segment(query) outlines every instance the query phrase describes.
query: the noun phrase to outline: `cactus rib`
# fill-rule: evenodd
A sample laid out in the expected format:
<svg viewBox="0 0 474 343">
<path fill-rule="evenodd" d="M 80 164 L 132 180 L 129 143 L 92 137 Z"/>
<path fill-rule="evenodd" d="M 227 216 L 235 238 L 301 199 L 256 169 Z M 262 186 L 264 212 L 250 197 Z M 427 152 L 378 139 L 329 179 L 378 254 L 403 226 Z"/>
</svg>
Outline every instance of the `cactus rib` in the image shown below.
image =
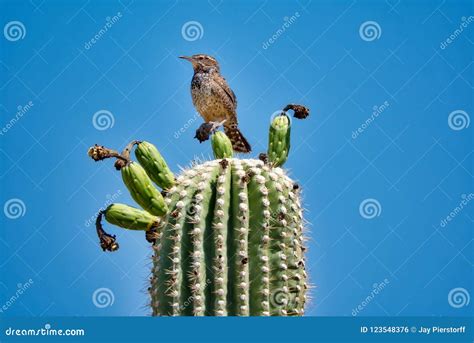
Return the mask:
<svg viewBox="0 0 474 343">
<path fill-rule="evenodd" d="M 208 227 L 207 222 L 212 215 L 212 208 L 211 204 L 213 201 L 214 189 L 212 185 L 215 181 L 218 174 L 218 168 L 212 167 L 206 170 L 206 168 L 197 168 L 202 174 L 202 178 L 197 184 L 197 191 L 193 198 L 194 206 L 192 222 L 193 222 L 192 234 L 193 248 L 191 260 L 192 260 L 192 269 L 190 274 L 190 278 L 192 294 L 192 300 L 193 314 L 196 316 L 203 316 L 205 305 L 205 293 L 206 285 L 209 283 L 206 277 L 206 265 L 204 258 L 206 252 L 204 249 L 204 241 L 205 237 L 204 232 L 205 228 Z"/>
<path fill-rule="evenodd" d="M 250 315 L 261 315 L 266 316 L 270 315 L 269 292 L 269 259 L 268 254 L 269 240 L 269 222 L 270 214 L 269 210 L 268 191 L 265 185 L 265 179 L 261 167 L 264 163 L 257 161 L 249 165 L 249 170 L 251 177 L 248 187 L 249 205 L 250 210 L 249 227 L 249 279 Z"/>
<path fill-rule="evenodd" d="M 287 229 L 288 223 L 286 219 L 287 215 L 287 209 L 285 205 L 288 195 L 288 191 L 282 187 L 282 183 L 276 172 L 271 169 L 267 183 L 267 187 L 269 191 L 269 198 L 271 206 L 270 241 L 270 249 L 273 251 L 279 251 L 279 253 L 273 255 L 270 264 L 272 270 L 271 287 L 274 291 L 270 300 L 273 306 L 271 315 L 287 316 L 286 306 L 289 299 L 288 278 L 287 255 L 292 254 L 290 247 L 291 245 L 291 237 Z"/>
<path fill-rule="evenodd" d="M 215 294 L 213 307 L 215 316 L 224 316 L 227 312 L 226 306 L 227 288 L 227 273 L 226 269 L 227 265 L 227 231 L 229 214 L 230 202 L 231 169 L 226 159 L 221 161 L 219 168 L 220 172 L 217 178 L 216 191 L 216 201 L 214 209 L 212 228 L 213 232 L 212 236 L 215 246 L 215 254 L 213 257 L 212 269 L 214 270 L 214 276 L 211 282 Z"/>
<path fill-rule="evenodd" d="M 246 171 L 238 159 L 232 165 L 232 212 L 233 216 L 231 220 L 232 228 L 229 232 L 231 239 L 229 248 L 233 248 L 235 253 L 231 255 L 229 262 L 229 277 L 232 287 L 228 288 L 230 293 L 235 300 L 235 304 L 231 310 L 230 314 L 245 316 L 249 315 L 249 288 L 248 239 L 249 214 L 248 193 L 246 181 L 245 182 Z"/>
</svg>

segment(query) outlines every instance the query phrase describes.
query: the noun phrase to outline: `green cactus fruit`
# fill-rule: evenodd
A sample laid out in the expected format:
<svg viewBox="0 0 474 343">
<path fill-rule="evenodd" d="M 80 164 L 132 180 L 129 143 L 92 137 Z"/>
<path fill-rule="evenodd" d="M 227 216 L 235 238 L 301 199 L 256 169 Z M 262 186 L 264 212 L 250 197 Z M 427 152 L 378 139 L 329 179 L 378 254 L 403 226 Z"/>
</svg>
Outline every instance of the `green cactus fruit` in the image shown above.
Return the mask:
<svg viewBox="0 0 474 343">
<path fill-rule="evenodd" d="M 122 178 L 132 197 L 143 209 L 156 216 L 162 216 L 166 214 L 168 210 L 167 206 L 160 192 L 154 187 L 150 178 L 142 167 L 138 163 L 132 162 L 128 162 L 125 166 L 121 167 Z"/>
<path fill-rule="evenodd" d="M 144 141 L 137 143 L 137 147 L 135 151 L 135 155 L 138 161 L 152 180 L 156 185 L 163 189 L 168 189 L 174 185 L 174 176 L 163 158 L 158 150 L 153 144 Z"/>
<path fill-rule="evenodd" d="M 271 123 L 269 135 L 268 158 L 271 164 L 276 167 L 281 166 L 285 163 L 288 157 L 290 146 L 290 120 L 286 113 L 282 112 L 281 114 L 275 117 Z"/>
<path fill-rule="evenodd" d="M 154 216 L 147 212 L 124 204 L 119 204 L 111 204 L 104 212 L 105 218 L 109 223 L 126 229 L 135 230 L 140 230 L 147 231 L 151 229 L 160 225 L 161 221 L 161 217 Z"/>
<path fill-rule="evenodd" d="M 217 131 L 212 135 L 211 140 L 211 141 L 213 152 L 215 159 L 230 158 L 234 157 L 233 156 L 233 151 L 232 144 L 230 140 L 225 133 L 221 132 L 222 131 Z"/>
</svg>

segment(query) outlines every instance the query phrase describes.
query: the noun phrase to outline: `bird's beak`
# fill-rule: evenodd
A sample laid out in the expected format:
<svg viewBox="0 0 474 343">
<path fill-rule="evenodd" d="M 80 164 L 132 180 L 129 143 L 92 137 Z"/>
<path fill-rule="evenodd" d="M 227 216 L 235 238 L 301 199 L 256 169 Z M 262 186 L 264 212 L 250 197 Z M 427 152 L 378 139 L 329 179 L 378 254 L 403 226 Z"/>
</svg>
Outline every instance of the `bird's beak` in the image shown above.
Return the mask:
<svg viewBox="0 0 474 343">
<path fill-rule="evenodd" d="M 188 61 L 192 62 L 192 57 L 186 56 L 179 56 L 179 58 L 184 59 Z"/>
</svg>

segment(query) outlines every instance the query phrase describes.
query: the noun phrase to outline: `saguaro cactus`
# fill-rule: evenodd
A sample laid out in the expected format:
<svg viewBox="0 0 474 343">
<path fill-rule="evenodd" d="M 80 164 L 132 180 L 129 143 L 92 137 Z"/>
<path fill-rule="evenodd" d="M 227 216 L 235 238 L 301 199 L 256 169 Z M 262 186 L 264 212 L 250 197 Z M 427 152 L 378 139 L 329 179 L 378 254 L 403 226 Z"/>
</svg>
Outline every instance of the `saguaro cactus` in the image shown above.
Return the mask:
<svg viewBox="0 0 474 343">
<path fill-rule="evenodd" d="M 121 204 L 113 204 L 98 215 L 97 230 L 103 250 L 113 251 L 119 249 L 114 237 L 104 232 L 101 222 L 102 215 L 111 224 L 128 229 L 145 231 L 154 251 L 149 291 L 152 314 L 169 316 L 184 315 L 216 315 L 262 316 L 275 315 L 286 316 L 303 315 L 307 286 L 304 257 L 304 222 L 298 187 L 280 167 L 287 159 L 290 146 L 290 122 L 285 110 L 271 123 L 268 156 L 262 160 L 234 158 L 230 141 L 222 132 L 215 132 L 211 139 L 215 159 L 190 167 L 175 178 L 156 148 L 148 142 L 133 142 L 121 153 L 96 145 L 89 150 L 89 155 L 96 161 L 112 157 L 117 158 L 116 167 L 121 170 L 124 181 L 133 198 L 144 210 Z M 131 161 L 129 154 L 134 144 L 138 145 L 135 154 L 139 163 Z M 151 180 L 164 190 L 160 192 L 151 185 Z"/>
</svg>

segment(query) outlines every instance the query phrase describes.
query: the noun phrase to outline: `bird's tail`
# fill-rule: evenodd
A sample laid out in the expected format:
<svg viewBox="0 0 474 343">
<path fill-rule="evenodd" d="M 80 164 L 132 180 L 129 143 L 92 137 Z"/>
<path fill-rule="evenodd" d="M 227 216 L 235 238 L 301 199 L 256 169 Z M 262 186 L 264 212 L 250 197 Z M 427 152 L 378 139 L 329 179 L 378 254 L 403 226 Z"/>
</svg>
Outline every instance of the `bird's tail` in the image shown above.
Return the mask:
<svg viewBox="0 0 474 343">
<path fill-rule="evenodd" d="M 228 136 L 232 143 L 233 150 L 237 152 L 244 153 L 249 153 L 251 150 L 251 146 L 243 135 L 238 128 L 236 123 L 229 123 L 228 125 L 224 124 L 224 130 L 227 136 Z"/>
</svg>

